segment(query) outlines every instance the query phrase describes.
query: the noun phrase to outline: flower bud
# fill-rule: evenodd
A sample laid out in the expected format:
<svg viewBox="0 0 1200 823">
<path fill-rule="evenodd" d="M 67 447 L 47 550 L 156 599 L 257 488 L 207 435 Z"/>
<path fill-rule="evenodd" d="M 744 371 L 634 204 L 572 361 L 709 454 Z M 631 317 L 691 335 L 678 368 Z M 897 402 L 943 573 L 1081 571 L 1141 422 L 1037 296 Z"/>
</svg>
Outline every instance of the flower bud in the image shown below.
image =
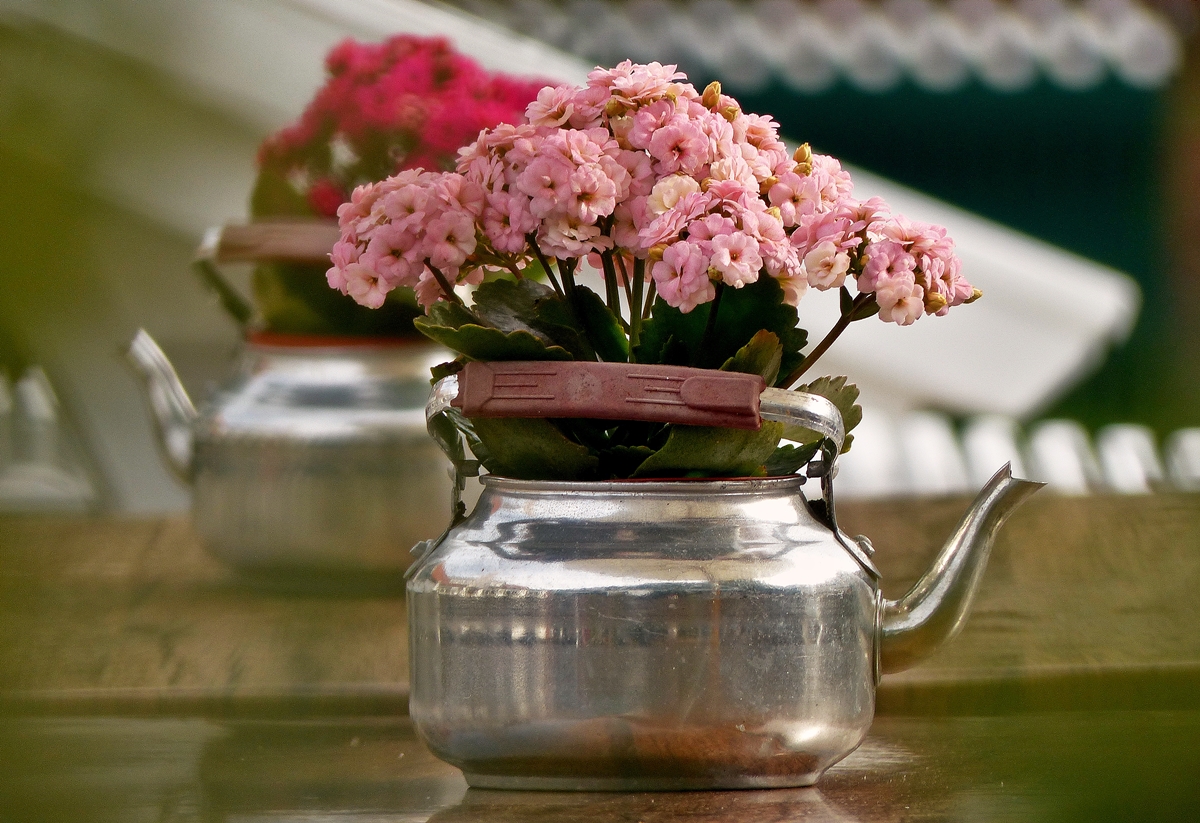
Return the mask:
<svg viewBox="0 0 1200 823">
<path fill-rule="evenodd" d="M 708 278 L 715 283 L 723 282 L 723 274 L 714 267 L 710 266 L 707 271 Z"/>
<path fill-rule="evenodd" d="M 948 301 L 946 297 L 939 293 L 931 291 L 927 291 L 924 296 L 924 304 L 926 312 L 930 314 L 935 313 L 947 305 Z"/>
<path fill-rule="evenodd" d="M 812 152 L 809 143 L 803 143 L 794 153 L 793 158 L 796 163 L 796 173 L 801 175 L 806 176 L 812 173 Z"/>
<path fill-rule="evenodd" d="M 611 117 L 619 115 L 624 112 L 627 107 L 626 102 L 615 97 L 612 97 L 606 102 L 604 110 L 607 115 Z"/>
<path fill-rule="evenodd" d="M 713 81 L 704 90 L 701 101 L 704 106 L 710 110 L 715 110 L 720 101 L 721 93 L 721 84 L 717 81 Z"/>
<path fill-rule="evenodd" d="M 778 178 L 774 176 L 769 176 L 762 181 L 760 185 L 760 195 L 767 196 L 771 188 L 778 183 Z"/>
<path fill-rule="evenodd" d="M 736 105 L 729 105 L 720 109 L 718 113 L 731 123 L 735 121 L 737 117 L 741 114 L 740 108 Z"/>
<path fill-rule="evenodd" d="M 647 259 L 654 261 L 658 261 L 662 260 L 668 244 L 659 244 L 650 248 L 647 253 Z"/>
<path fill-rule="evenodd" d="M 983 294 L 982 290 L 973 287 L 973 291 L 972 296 L 965 300 L 963 304 L 969 304 L 974 302 L 980 298 Z"/>
</svg>

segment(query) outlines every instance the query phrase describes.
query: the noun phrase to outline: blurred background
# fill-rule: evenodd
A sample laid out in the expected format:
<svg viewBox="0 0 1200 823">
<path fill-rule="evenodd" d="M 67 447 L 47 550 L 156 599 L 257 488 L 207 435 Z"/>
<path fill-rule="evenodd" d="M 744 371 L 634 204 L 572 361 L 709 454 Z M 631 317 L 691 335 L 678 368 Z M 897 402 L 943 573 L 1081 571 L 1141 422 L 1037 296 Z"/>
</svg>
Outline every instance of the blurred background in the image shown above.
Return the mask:
<svg viewBox="0 0 1200 823">
<path fill-rule="evenodd" d="M 848 497 L 966 492 L 1005 458 L 1073 493 L 1200 486 L 1200 112 L 1200 41 L 1191 0 L 958 0 L 948 3 L 925 0 L 756 0 L 461 0 L 455 7 L 396 0 L 224 0 L 146 4 L 125 0 L 0 0 L 0 431 L 0 508 L 156 513 L 186 509 L 189 493 L 163 468 L 136 380 L 119 355 L 139 326 L 159 339 L 193 396 L 201 399 L 228 373 L 241 333 L 188 268 L 208 227 L 246 217 L 260 141 L 297 117 L 323 79 L 323 55 L 345 36 L 377 41 L 392 33 L 443 34 L 488 68 L 580 83 L 590 66 L 623 60 L 677 62 L 698 87 L 716 78 L 750 110 L 774 115 L 787 138 L 835 155 L 854 167 L 860 195 L 882 193 L 912 217 L 946 223 L 959 241 L 969 277 L 989 294 L 976 313 L 922 323 L 910 333 L 880 324 L 855 325 L 826 367 L 861 381 L 868 415 L 841 477 Z M 804 315 L 814 336 L 823 333 L 822 304 L 816 299 Z"/>
</svg>

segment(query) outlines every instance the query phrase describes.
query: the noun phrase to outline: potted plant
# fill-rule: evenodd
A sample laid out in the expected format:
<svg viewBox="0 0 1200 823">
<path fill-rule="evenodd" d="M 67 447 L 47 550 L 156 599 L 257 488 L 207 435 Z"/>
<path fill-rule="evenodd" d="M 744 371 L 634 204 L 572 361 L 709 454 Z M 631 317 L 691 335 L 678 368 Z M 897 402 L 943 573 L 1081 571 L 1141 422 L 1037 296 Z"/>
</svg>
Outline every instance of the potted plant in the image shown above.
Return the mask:
<svg viewBox="0 0 1200 823">
<path fill-rule="evenodd" d="M 238 372 L 197 412 L 159 348 L 142 332 L 129 353 L 149 382 L 165 453 L 176 472 L 194 487 L 194 521 L 212 552 L 241 569 L 395 572 L 407 567 L 411 544 L 443 527 L 448 486 L 444 458 L 425 436 L 422 416 L 429 366 L 445 358 L 445 350 L 416 332 L 411 321 L 420 312 L 411 289 L 397 289 L 383 305 L 369 311 L 325 285 L 329 248 L 338 233 L 333 213 L 354 187 L 414 166 L 453 168 L 457 148 L 485 128 L 519 116 L 542 84 L 485 71 L 442 39 L 401 35 L 376 44 L 343 41 L 327 56 L 328 79 L 296 122 L 267 139 L 260 150 L 249 225 L 230 225 L 209 234 L 197 257 L 197 268 L 247 333 Z M 253 262 L 253 300 L 245 300 L 215 267 L 229 261 Z"/>
<path fill-rule="evenodd" d="M 715 83 L 698 93 L 673 66 L 625 64 L 592 72 L 585 87 L 545 87 L 520 122 L 487 130 L 460 152 L 456 173 L 412 170 L 358 190 L 339 210 L 340 239 L 333 249 L 329 285 L 371 307 L 406 285 L 426 311 L 415 327 L 460 355 L 436 369 L 429 429 L 464 472 L 472 469 L 459 436 L 489 472 L 478 507 L 425 549 L 408 582 L 413 721 L 435 754 L 463 768 L 472 786 L 538 788 L 709 788 L 808 784 L 860 742 L 870 723 L 878 674 L 908 666 L 958 629 L 999 522 L 1035 485 L 998 472 L 925 580 L 900 602 L 882 600 L 869 542 L 838 531 L 832 503 L 833 467 L 860 415 L 855 389 L 842 378 L 802 382 L 811 366 L 848 325 L 871 317 L 904 326 L 977 299 L 943 229 L 891 215 L 881 200 L 855 201 L 849 176 L 832 157 L 785 148 L 770 118 L 747 113 Z M 809 288 L 841 291 L 841 319 L 811 350 L 794 308 Z M 797 472 L 804 469 L 823 483 L 822 500 L 805 501 Z M 601 273 L 599 292 L 582 283 L 585 266 Z M 470 306 L 455 289 L 464 282 L 475 287 Z"/>
</svg>

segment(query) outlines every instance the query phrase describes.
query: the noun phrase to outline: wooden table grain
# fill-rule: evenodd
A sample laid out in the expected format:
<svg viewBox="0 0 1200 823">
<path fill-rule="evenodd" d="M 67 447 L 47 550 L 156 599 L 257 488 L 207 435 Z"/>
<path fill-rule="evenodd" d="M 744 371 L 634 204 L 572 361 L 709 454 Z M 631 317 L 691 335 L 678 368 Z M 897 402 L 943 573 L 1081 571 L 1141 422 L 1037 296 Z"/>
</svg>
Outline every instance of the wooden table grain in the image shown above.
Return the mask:
<svg viewBox="0 0 1200 823">
<path fill-rule="evenodd" d="M 403 710 L 407 684 L 406 633 L 402 579 L 323 580 L 244 578 L 206 555 L 187 517 L 146 520 L 0 516 L 0 699 L 24 704 L 138 706 L 161 710 L 234 710 L 288 698 L 333 710 L 356 705 Z M 1164 494 L 1138 497 L 1034 498 L 1013 516 L 1001 534 L 967 626 L 956 640 L 918 668 L 885 679 L 880 691 L 880 711 L 970 711 L 991 706 L 1053 709 L 1084 705 L 1127 708 L 1198 707 L 1200 676 L 1200 495 Z M 887 595 L 898 596 L 919 576 L 965 509 L 966 500 L 844 504 L 839 512 L 845 529 L 873 537 Z"/>
<path fill-rule="evenodd" d="M 1047 496 L 1028 502 L 1003 531 L 966 630 L 952 644 L 913 671 L 885 678 L 879 693 L 879 715 L 864 746 L 829 771 L 817 788 L 773 791 L 579 794 L 469 791 L 459 771 L 431 757 L 404 716 L 407 692 L 406 633 L 402 580 L 245 579 L 206 555 L 186 516 L 146 521 L 0 516 L 0 822 L 213 821 L 597 822 L 852 821 L 1191 821 L 1200 815 L 1200 495 L 1066 499 Z M 840 517 L 848 531 L 873 537 L 888 596 L 897 596 L 918 577 L 964 510 L 966 500 L 845 504 Z"/>
<path fill-rule="evenodd" d="M 0 725 L 0 820 L 35 823 L 132 823 L 143 820 L 179 823 L 569 823 L 784 823 L 874 823 L 1100 821 L 1169 823 L 1200 820 L 1200 711 L 1124 711 L 1100 710 L 974 717 L 890 716 L 879 717 L 864 745 L 828 772 L 816 788 L 718 792 L 564 793 L 469 790 L 459 771 L 431 757 L 404 717 L 283 719 L 72 717 L 20 717 Z"/>
</svg>

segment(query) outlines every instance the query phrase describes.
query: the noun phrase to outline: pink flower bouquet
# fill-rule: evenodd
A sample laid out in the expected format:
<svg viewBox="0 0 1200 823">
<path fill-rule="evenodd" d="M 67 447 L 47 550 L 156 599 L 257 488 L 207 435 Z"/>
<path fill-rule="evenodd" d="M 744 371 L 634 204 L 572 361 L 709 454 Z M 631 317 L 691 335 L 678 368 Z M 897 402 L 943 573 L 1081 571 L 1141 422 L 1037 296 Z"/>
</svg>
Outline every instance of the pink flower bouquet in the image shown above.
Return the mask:
<svg viewBox="0 0 1200 823">
<path fill-rule="evenodd" d="M 457 171 L 406 170 L 381 182 L 358 187 L 338 211 L 341 239 L 332 250 L 328 284 L 365 306 L 380 307 L 393 289 L 411 287 L 427 315 L 416 320 L 417 329 L 462 355 L 437 373 L 451 373 L 466 360 L 578 359 L 693 366 L 760 373 L 768 386 L 792 388 L 849 323 L 874 316 L 902 327 L 976 299 L 944 229 L 892 215 L 881 199 L 855 200 L 849 175 L 833 157 L 786 149 L 771 118 L 745 112 L 714 83 L 699 94 L 673 66 L 624 64 L 595 70 L 584 87 L 543 87 L 518 123 L 485 129 L 458 154 Z M 804 433 L 766 422 L 758 433 L 609 420 L 458 420 L 479 458 L 494 474 L 541 479 L 593 479 L 665 475 L 733 476 L 791 473 L 814 455 L 815 442 Z M 835 327 L 807 355 L 795 308 L 809 288 L 842 291 L 842 314 Z M 859 418 L 856 389 L 839 377 L 805 386 L 834 400 L 850 428 Z M 581 283 L 585 266 L 601 273 L 603 297 Z M 469 307 L 460 294 L 463 284 L 476 286 Z"/>
<path fill-rule="evenodd" d="M 253 218 L 332 218 L 353 189 L 408 168 L 454 169 L 458 149 L 485 128 L 520 119 L 543 83 L 489 72 L 454 50 L 446 39 L 400 35 L 374 45 L 345 40 L 326 56 L 328 79 L 296 123 L 269 137 L 259 150 L 259 172 L 250 203 Z M 324 288 L 322 267 L 288 264 L 263 264 L 255 273 L 256 302 L 268 330 L 280 332 L 413 335 L 411 320 L 419 311 L 409 291 L 397 294 L 383 312 L 368 312 Z"/>
</svg>

